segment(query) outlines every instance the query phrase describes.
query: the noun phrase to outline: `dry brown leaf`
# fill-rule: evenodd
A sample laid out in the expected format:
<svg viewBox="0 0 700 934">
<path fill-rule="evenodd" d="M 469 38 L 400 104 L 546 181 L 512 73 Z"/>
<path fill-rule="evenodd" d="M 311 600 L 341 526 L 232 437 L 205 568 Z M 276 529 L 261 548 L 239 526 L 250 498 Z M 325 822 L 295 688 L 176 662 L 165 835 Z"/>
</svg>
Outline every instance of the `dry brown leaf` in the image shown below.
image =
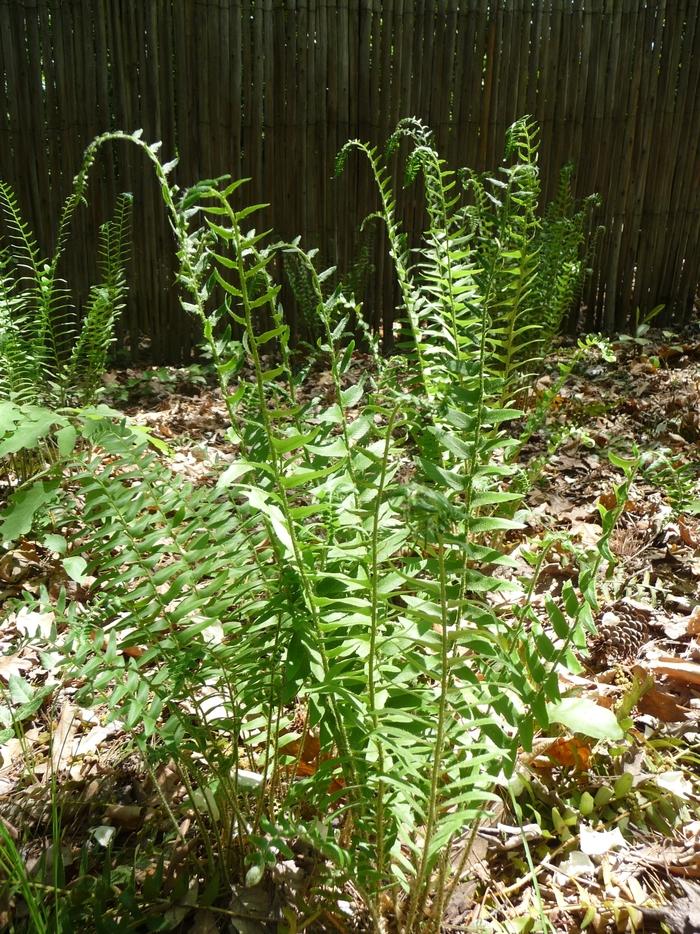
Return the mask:
<svg viewBox="0 0 700 934">
<path fill-rule="evenodd" d="M 680 722 L 685 720 L 689 712 L 688 708 L 681 706 L 673 695 L 652 687 L 638 702 L 637 707 L 640 712 L 655 717 L 664 722 Z"/>
<path fill-rule="evenodd" d="M 12 824 L 6 819 L 0 815 L 0 821 L 3 825 L 5 830 L 14 842 L 19 840 L 19 832 L 16 827 Z"/>
<path fill-rule="evenodd" d="M 688 633 L 688 618 L 680 618 L 676 616 L 672 619 L 665 621 L 662 623 L 665 636 L 672 641 L 677 641 L 683 639 Z"/>
<path fill-rule="evenodd" d="M 697 852 L 700 853 L 700 820 L 695 820 L 685 825 L 682 830 L 682 835 L 688 847 Z"/>
<path fill-rule="evenodd" d="M 15 624 L 18 631 L 30 639 L 34 639 L 38 636 L 43 639 L 49 638 L 55 617 L 53 612 L 43 613 L 29 610 L 26 606 L 19 609 L 15 619 Z"/>
<path fill-rule="evenodd" d="M 138 645 L 126 646 L 121 643 L 118 648 L 122 655 L 129 658 L 138 659 L 142 657 L 146 652 L 146 648 Z M 103 642 L 104 649 L 107 650 L 109 643 L 109 638 L 105 635 Z M 133 630 L 125 630 L 122 635 L 125 637 L 130 634 Z M 97 635 L 96 631 L 93 631 L 93 635 Z"/>
<path fill-rule="evenodd" d="M 95 752 L 105 739 L 117 732 L 112 723 L 106 727 L 98 725 L 94 726 L 85 734 L 79 737 L 74 746 L 73 753 L 73 757 L 84 756 Z"/>
<path fill-rule="evenodd" d="M 298 762 L 295 769 L 295 777 L 307 777 L 315 774 L 317 767 L 315 763 L 308 763 L 303 761 L 304 760 Z"/>
<path fill-rule="evenodd" d="M 546 755 L 555 763 L 579 770 L 585 770 L 589 767 L 591 752 L 590 744 L 585 740 L 574 737 L 565 738 L 561 737 L 551 744 L 546 750 Z"/>
<path fill-rule="evenodd" d="M 180 774 L 174 762 L 172 760 L 160 766 L 156 772 L 156 782 L 161 793 L 167 800 L 172 800 L 176 790 L 182 786 Z"/>
<path fill-rule="evenodd" d="M 595 547 L 599 541 L 601 536 L 601 526 L 590 522 L 583 522 L 572 525 L 572 534 L 580 539 L 583 544 L 588 546 Z"/>
<path fill-rule="evenodd" d="M 696 548 L 700 547 L 700 542 L 694 536 L 694 530 L 689 529 L 682 517 L 679 520 L 679 532 L 681 540 L 689 547 Z"/>
<path fill-rule="evenodd" d="M 14 763 L 22 758 L 24 749 L 23 742 L 16 737 L 12 737 L 0 747 L 0 755 L 1 771 L 5 772 L 11 769 Z"/>
<path fill-rule="evenodd" d="M 673 657 L 662 656 L 657 659 L 645 662 L 645 666 L 649 669 L 657 673 L 665 675 L 670 678 L 691 684 L 696 684 L 700 685 L 700 664 L 686 661 Z"/>
<path fill-rule="evenodd" d="M 0 657 L 0 677 L 7 683 L 12 675 L 20 676 L 22 672 L 32 668 L 32 662 L 28 658 L 15 654 Z"/>
<path fill-rule="evenodd" d="M 17 584 L 26 578 L 30 572 L 36 556 L 36 552 L 27 554 L 21 549 L 6 552 L 0 559 L 0 580 L 9 584 Z"/>
<path fill-rule="evenodd" d="M 700 604 L 694 607 L 687 621 L 687 633 L 691 635 L 700 635 Z"/>
<path fill-rule="evenodd" d="M 614 509 L 617 505 L 617 497 L 613 491 L 602 493 L 599 497 L 599 502 L 603 505 L 605 509 L 610 510 Z M 627 499 L 623 507 L 623 512 L 636 512 L 636 502 Z"/>
<path fill-rule="evenodd" d="M 303 762 L 311 764 L 317 762 L 320 755 L 320 743 L 317 737 L 310 733 L 307 733 L 304 738 L 303 747 L 300 754 L 300 741 L 296 740 L 289 743 L 284 747 L 285 753 L 300 758 Z"/>
<path fill-rule="evenodd" d="M 136 805 L 111 805 L 106 808 L 105 815 L 105 821 L 124 829 L 133 831 L 139 829 L 143 823 L 143 807 Z"/>
<path fill-rule="evenodd" d="M 77 730 L 76 708 L 70 702 L 65 702 L 57 725 L 52 735 L 51 742 L 51 760 L 52 772 L 56 774 L 69 764 L 72 757 L 73 740 Z"/>
<path fill-rule="evenodd" d="M 603 690 L 599 690 L 596 695 L 591 697 L 598 705 L 607 709 L 613 709 L 616 703 L 616 699 L 615 692 L 608 692 Z"/>
</svg>

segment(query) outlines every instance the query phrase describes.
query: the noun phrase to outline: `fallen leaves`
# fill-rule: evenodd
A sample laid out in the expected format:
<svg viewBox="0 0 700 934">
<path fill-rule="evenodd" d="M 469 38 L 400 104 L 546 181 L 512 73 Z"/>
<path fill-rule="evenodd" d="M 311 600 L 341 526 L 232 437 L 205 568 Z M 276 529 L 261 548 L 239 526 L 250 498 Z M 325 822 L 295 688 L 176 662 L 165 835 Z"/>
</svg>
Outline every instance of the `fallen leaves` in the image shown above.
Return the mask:
<svg viewBox="0 0 700 934">
<path fill-rule="evenodd" d="M 690 635 L 700 635 L 700 604 L 695 606 L 687 620 L 686 632 Z"/>
<path fill-rule="evenodd" d="M 547 757 L 555 764 L 582 771 L 588 770 L 590 763 L 592 749 L 590 742 L 578 737 L 560 737 L 544 750 Z"/>
<path fill-rule="evenodd" d="M 50 637 L 52 629 L 55 624 L 55 614 L 52 612 L 42 612 L 31 610 L 26 606 L 22 606 L 12 620 L 12 618 L 7 622 L 14 622 L 17 632 L 24 636 L 30 641 L 35 640 L 45 641 Z"/>
<path fill-rule="evenodd" d="M 640 712 L 654 717 L 663 723 L 684 721 L 690 713 L 690 709 L 681 705 L 675 696 L 654 686 L 639 700 L 637 707 Z M 636 667 L 634 671 L 643 673 L 643 669 Z"/>
<path fill-rule="evenodd" d="M 78 728 L 76 708 L 70 702 L 64 702 L 57 725 L 51 736 L 50 762 L 51 766 L 51 774 L 57 775 L 66 767 L 73 757 L 73 743 Z M 50 777 L 47 771 L 46 780 Z"/>
<path fill-rule="evenodd" d="M 601 856 L 616 848 L 627 849 L 629 845 L 622 835 L 619 826 L 609 831 L 595 831 L 581 823 L 579 830 L 579 844 L 581 852 L 589 856 Z"/>
<path fill-rule="evenodd" d="M 685 661 L 672 656 L 662 656 L 656 659 L 646 661 L 645 665 L 649 670 L 666 676 L 671 679 L 680 681 L 686 684 L 700 685 L 700 663 Z"/>
<path fill-rule="evenodd" d="M 19 653 L 0 657 L 0 678 L 8 685 L 12 677 L 16 677 L 32 667 L 32 662 L 29 658 L 20 656 Z"/>
<path fill-rule="evenodd" d="M 130 831 L 136 831 L 142 826 L 144 818 L 144 808 L 137 805 L 118 805 L 116 804 L 107 806 L 104 816 L 104 820 L 113 826 Z"/>
</svg>

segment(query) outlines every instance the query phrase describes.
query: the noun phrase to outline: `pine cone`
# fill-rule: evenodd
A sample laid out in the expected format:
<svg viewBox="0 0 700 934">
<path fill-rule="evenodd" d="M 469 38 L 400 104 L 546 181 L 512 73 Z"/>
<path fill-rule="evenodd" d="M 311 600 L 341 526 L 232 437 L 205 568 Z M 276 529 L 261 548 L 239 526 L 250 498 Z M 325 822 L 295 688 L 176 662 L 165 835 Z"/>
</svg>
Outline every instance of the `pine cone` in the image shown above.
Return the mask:
<svg viewBox="0 0 700 934">
<path fill-rule="evenodd" d="M 648 637 L 647 621 L 650 615 L 640 608 L 623 601 L 619 601 L 612 606 L 605 607 L 597 622 L 597 634 L 590 642 L 590 650 L 593 663 L 597 666 L 608 663 L 627 661 L 635 659 Z"/>
</svg>

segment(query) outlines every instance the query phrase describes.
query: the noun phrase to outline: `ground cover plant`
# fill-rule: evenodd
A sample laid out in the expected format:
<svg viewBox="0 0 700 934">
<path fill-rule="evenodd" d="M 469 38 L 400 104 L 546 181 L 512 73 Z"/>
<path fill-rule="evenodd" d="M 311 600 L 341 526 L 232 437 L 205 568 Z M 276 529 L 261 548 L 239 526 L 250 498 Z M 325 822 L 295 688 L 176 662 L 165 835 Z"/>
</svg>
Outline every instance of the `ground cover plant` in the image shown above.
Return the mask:
<svg viewBox="0 0 700 934">
<path fill-rule="evenodd" d="M 101 226 L 97 242 L 99 283 L 92 287 L 81 315 L 67 284 L 60 277 L 59 270 L 76 210 L 86 199 L 88 176 L 98 148 L 90 146 L 60 212 L 54 249 L 49 259 L 42 256 L 34 236 L 22 216 L 12 187 L 0 180 L 0 210 L 7 238 L 0 245 L 0 458 L 16 482 L 13 516 L 8 523 L 2 522 L 2 535 L 6 538 L 29 529 L 34 513 L 55 499 L 56 483 L 44 483 L 43 475 L 51 473 L 51 464 L 72 452 L 78 433 L 89 434 L 93 423 L 110 413 L 94 405 L 100 390 L 117 319 L 123 307 L 127 290 L 125 272 L 128 257 L 131 196 L 125 193 L 118 198 L 113 218 Z"/>
<path fill-rule="evenodd" d="M 67 243 L 74 213 L 86 196 L 88 175 L 97 150 L 90 147 L 61 211 L 53 255 L 48 259 L 41 256 L 36 240 L 22 216 L 12 187 L 0 181 L 0 208 L 7 233 L 7 242 L 0 251 L 0 353 L 0 398 L 18 403 L 49 404 L 56 408 L 78 403 L 85 404 L 91 401 L 100 385 L 117 318 L 124 304 L 126 292 L 125 268 L 128 253 L 131 195 L 124 194 L 118 199 L 113 219 L 102 224 L 98 241 L 98 270 L 102 280 L 91 289 L 85 308 L 80 318 L 66 283 L 59 278 L 59 265 Z"/>
<path fill-rule="evenodd" d="M 523 881 L 496 895 L 483 930 L 550 930 L 621 914 L 619 902 L 556 901 L 557 919 L 539 882 L 549 842 L 569 859 L 554 878 L 575 879 L 592 846 L 611 850 L 606 832 L 678 831 L 697 817 L 692 754 L 683 744 L 647 746 L 631 716 L 651 689 L 646 672 L 629 678 L 607 705 L 581 663 L 587 644 L 604 663 L 615 631 L 633 639 L 640 622 L 620 624 L 629 587 L 616 576 L 627 521 L 641 481 L 665 490 L 685 546 L 692 542 L 693 469 L 684 463 L 672 485 L 674 452 L 649 461 L 630 444 L 605 451 L 606 480 L 587 539 L 536 524 L 532 505 L 543 475 L 568 443 L 587 443 L 588 416 L 569 426 L 558 425 L 568 377 L 611 360 L 603 341 L 584 341 L 546 369 L 556 332 L 585 271 L 585 206 L 571 203 L 566 173 L 556 203 L 540 215 L 535 125 L 522 119 L 508 132 L 507 164 L 495 181 L 447 170 L 421 123 L 402 122 L 387 149 L 408 140 L 407 181 L 423 176 L 429 224 L 421 244 L 411 253 L 396 220 L 384 157 L 360 141 L 347 144 L 338 164 L 363 151 L 374 173 L 406 315 L 404 354 L 384 360 L 368 337 L 369 354 L 358 355 L 350 328 L 363 311 L 301 247 L 257 232 L 241 180 L 207 180 L 183 191 L 168 181 L 173 168 L 138 134 L 107 133 L 88 150 L 84 173 L 98 145 L 118 141 L 139 145 L 157 175 L 177 246 L 183 308 L 199 320 L 217 385 L 218 441 L 195 468 L 180 440 L 168 446 L 103 409 L 53 413 L 57 455 L 38 467 L 51 482 L 52 499 L 10 499 L 3 525 L 9 647 L 3 658 L 3 757 L 15 762 L 1 824 L 5 920 L 17 930 L 302 930 L 440 930 L 469 916 L 464 887 L 489 828 L 503 845 L 504 875 L 516 867 Z M 308 296 L 318 341 L 313 365 L 297 366 L 274 277 L 279 256 L 290 258 Z M 28 431 L 21 407 L 7 436 L 23 451 L 48 434 Z M 39 586 L 23 586 L 21 567 L 37 561 L 51 571 Z M 528 887 L 519 915 L 506 909 L 508 895 Z M 664 663 L 692 681 L 693 659 Z M 68 842 L 75 826 L 89 827 L 79 847 Z M 109 769 L 94 756 L 101 743 L 111 749 Z M 17 483 L 14 461 L 8 468 L 8 487 Z M 630 767 L 625 744 L 640 751 Z M 621 641 L 621 658 L 639 649 Z M 682 634 L 692 635 L 692 605 Z M 45 675 L 32 679 L 32 656 Z M 663 807 L 670 792 L 680 805 Z"/>
</svg>

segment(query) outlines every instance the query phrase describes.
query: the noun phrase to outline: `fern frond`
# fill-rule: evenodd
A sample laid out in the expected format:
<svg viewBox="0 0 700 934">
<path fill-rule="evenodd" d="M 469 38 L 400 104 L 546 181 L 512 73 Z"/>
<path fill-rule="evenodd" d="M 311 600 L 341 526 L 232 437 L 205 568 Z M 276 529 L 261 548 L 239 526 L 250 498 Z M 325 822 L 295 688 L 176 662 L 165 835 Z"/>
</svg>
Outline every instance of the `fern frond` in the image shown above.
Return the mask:
<svg viewBox="0 0 700 934">
<path fill-rule="evenodd" d="M 29 277 L 35 279 L 44 262 L 41 258 L 36 240 L 29 227 L 23 219 L 14 191 L 8 183 L 0 180 L 0 208 L 8 233 L 8 238 L 11 245 L 15 264 L 19 267 L 24 267 Z"/>
<path fill-rule="evenodd" d="M 102 276 L 102 282 L 91 289 L 79 336 L 72 350 L 66 367 L 64 380 L 67 392 L 76 394 L 89 401 L 93 398 L 105 369 L 109 348 L 113 341 L 115 323 L 124 305 L 126 290 L 125 267 L 128 260 L 132 195 L 123 194 L 117 200 L 114 218 L 102 225 L 100 230 L 98 267 Z"/>
<path fill-rule="evenodd" d="M 0 397 L 18 402 L 27 402 L 35 400 L 37 382 L 40 378 L 40 362 L 31 344 L 32 305 L 28 303 L 28 294 L 21 289 L 16 277 L 15 268 L 8 251 L 2 251 L 0 258 Z"/>
<path fill-rule="evenodd" d="M 424 391 L 430 395 L 423 350 L 422 325 L 423 310 L 420 298 L 412 282 L 410 272 L 410 258 L 405 233 L 401 230 L 395 215 L 395 197 L 391 183 L 391 176 L 385 161 L 378 152 L 377 148 L 357 140 L 351 140 L 342 147 L 336 158 L 336 175 L 342 172 L 351 151 L 357 151 L 363 154 L 369 162 L 371 172 L 379 193 L 381 204 L 380 216 L 386 227 L 389 244 L 389 249 L 394 265 L 402 296 L 403 306 L 407 319 L 413 343 L 413 349 L 419 373 L 419 381 Z"/>
<path fill-rule="evenodd" d="M 50 262 L 41 256 L 34 236 L 22 218 L 14 192 L 6 182 L 0 182 L 0 208 L 4 216 L 19 281 L 33 305 L 30 340 L 27 349 L 34 355 L 38 369 L 45 369 L 50 384 L 49 391 L 55 391 L 59 382 L 59 375 L 66 351 L 74 339 L 74 311 L 70 296 L 62 282 L 56 277 L 57 255 Z"/>
<path fill-rule="evenodd" d="M 7 306 L 6 313 L 15 316 L 15 364 L 8 360 L 8 366 L 16 365 L 18 352 L 27 356 L 25 368 L 30 368 L 34 376 L 34 401 L 42 401 L 35 378 L 46 371 L 55 382 L 58 367 L 57 355 L 51 321 L 55 306 L 57 313 L 65 304 L 65 294 L 55 289 L 49 263 L 40 255 L 35 237 L 22 217 L 16 197 L 10 185 L 0 180 L 0 209 L 4 218 L 12 263 L 5 266 L 5 279 L 10 274 L 14 276 L 15 290 L 22 289 L 22 302 Z M 25 381 L 23 390 L 24 398 L 29 398 L 30 384 Z"/>
<path fill-rule="evenodd" d="M 50 260 L 41 256 L 34 236 L 22 218 L 14 192 L 7 183 L 0 182 L 0 211 L 4 217 L 9 246 L 2 267 L 0 357 L 5 375 L 0 381 L 0 392 L 28 401 L 60 405 L 92 398 L 104 365 L 115 318 L 121 309 L 125 286 L 123 268 L 126 257 L 127 204 L 123 199 L 118 203 L 114 220 L 101 228 L 99 264 L 104 283 L 91 289 L 84 322 L 81 329 L 71 294 L 57 272 L 75 210 L 84 201 L 89 170 L 105 137 L 99 137 L 86 150 L 81 167 L 61 211 L 55 248 Z"/>
</svg>

